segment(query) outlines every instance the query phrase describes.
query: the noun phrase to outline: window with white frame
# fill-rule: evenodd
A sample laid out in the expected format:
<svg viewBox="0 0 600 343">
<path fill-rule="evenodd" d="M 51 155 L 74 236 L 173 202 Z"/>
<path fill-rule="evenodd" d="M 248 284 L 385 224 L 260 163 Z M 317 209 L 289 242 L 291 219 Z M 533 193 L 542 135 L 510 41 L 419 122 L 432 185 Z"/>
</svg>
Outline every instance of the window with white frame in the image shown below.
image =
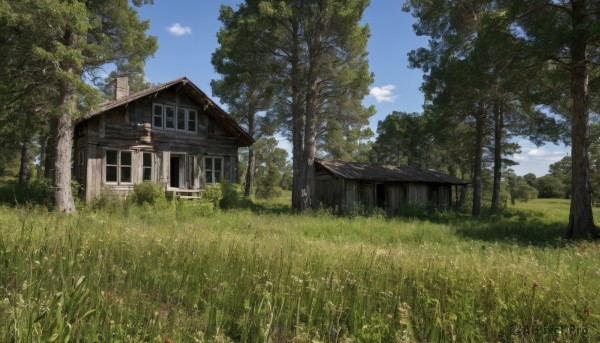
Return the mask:
<svg viewBox="0 0 600 343">
<path fill-rule="evenodd" d="M 142 153 L 142 181 L 152 181 L 152 169 L 153 171 L 152 164 L 153 166 L 152 160 L 153 158 L 152 153 L 147 152 L 143 152 L 145 153 Z"/>
<path fill-rule="evenodd" d="M 163 106 L 159 104 L 154 104 L 153 109 L 153 127 L 155 128 L 162 129 L 163 127 Z"/>
<path fill-rule="evenodd" d="M 164 106 L 164 129 L 167 130 L 174 130 L 175 128 L 175 107 L 171 106 Z"/>
<path fill-rule="evenodd" d="M 132 151 L 108 150 L 107 149 L 105 159 L 105 183 L 128 184 L 132 182 Z"/>
<path fill-rule="evenodd" d="M 180 131 L 185 131 L 186 129 L 186 109 L 184 108 L 178 107 L 177 110 L 177 119 L 176 121 L 177 125 L 176 129 Z"/>
<path fill-rule="evenodd" d="M 187 131 L 190 132 L 196 132 L 197 122 L 197 112 L 194 110 L 188 110 L 187 113 Z"/>
<path fill-rule="evenodd" d="M 223 159 L 219 157 L 205 157 L 205 179 L 207 184 L 219 183 L 221 180 L 223 168 Z"/>
<path fill-rule="evenodd" d="M 173 106 L 161 104 L 153 104 L 153 116 L 152 125 L 154 129 L 188 132 L 197 132 L 198 112 L 194 110 L 183 107 Z"/>
</svg>

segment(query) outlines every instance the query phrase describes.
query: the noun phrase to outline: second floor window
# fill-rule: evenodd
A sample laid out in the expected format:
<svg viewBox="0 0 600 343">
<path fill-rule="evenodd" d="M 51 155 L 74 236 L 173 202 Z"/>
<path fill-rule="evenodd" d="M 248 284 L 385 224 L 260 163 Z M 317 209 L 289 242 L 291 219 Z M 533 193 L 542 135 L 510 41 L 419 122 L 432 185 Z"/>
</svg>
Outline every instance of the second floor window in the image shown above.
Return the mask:
<svg viewBox="0 0 600 343">
<path fill-rule="evenodd" d="M 160 104 L 153 104 L 153 116 L 152 125 L 154 129 L 165 130 L 188 132 L 197 132 L 197 127 L 198 115 L 196 110 L 188 109 L 188 108 L 172 106 Z"/>
</svg>

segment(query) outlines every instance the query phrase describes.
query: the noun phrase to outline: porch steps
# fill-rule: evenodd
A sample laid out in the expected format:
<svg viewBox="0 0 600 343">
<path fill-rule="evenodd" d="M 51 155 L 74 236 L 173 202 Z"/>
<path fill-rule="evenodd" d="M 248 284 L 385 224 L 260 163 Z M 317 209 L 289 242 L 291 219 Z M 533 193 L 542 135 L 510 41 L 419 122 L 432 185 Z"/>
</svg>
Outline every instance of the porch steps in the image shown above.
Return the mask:
<svg viewBox="0 0 600 343">
<path fill-rule="evenodd" d="M 187 196 L 177 195 L 177 198 L 182 199 L 201 199 L 201 197 L 199 196 Z"/>
<path fill-rule="evenodd" d="M 172 190 L 176 199 L 201 199 L 201 194 L 202 190 L 196 189 L 180 189 L 178 190 Z"/>
</svg>

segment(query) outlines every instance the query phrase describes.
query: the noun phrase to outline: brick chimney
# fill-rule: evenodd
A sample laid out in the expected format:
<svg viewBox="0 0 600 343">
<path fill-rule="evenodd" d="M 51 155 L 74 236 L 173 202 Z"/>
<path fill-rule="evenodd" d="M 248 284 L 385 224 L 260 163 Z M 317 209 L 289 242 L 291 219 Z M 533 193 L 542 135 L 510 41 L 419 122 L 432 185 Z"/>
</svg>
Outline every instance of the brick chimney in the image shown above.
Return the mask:
<svg viewBox="0 0 600 343">
<path fill-rule="evenodd" d="M 115 100 L 119 100 L 129 95 L 129 92 L 128 77 L 118 77 L 116 80 L 115 96 Z"/>
</svg>

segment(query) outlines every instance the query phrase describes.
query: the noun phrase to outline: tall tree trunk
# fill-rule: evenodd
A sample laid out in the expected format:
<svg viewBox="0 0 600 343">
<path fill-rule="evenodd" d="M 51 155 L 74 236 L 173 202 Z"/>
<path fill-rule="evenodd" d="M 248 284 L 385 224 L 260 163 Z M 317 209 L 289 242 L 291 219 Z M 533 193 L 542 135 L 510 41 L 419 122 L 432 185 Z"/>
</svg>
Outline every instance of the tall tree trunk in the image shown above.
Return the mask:
<svg viewBox="0 0 600 343">
<path fill-rule="evenodd" d="M 248 163 L 245 182 L 244 196 L 247 198 L 251 195 L 252 185 L 254 181 L 255 161 L 255 154 L 253 146 L 249 146 L 248 157 Z"/>
<path fill-rule="evenodd" d="M 21 157 L 19 175 L 19 184 L 24 185 L 27 181 L 29 177 L 30 169 L 29 171 L 30 155 L 29 157 L 30 151 L 30 145 L 29 138 L 25 138 L 22 143 Z"/>
<path fill-rule="evenodd" d="M 54 183 L 54 202 L 59 211 L 70 213 L 75 212 L 75 207 L 71 187 L 71 168 L 73 137 L 73 132 L 72 117 L 75 113 L 77 107 L 75 89 L 71 81 L 67 79 L 63 79 L 60 84 L 60 89 L 61 113 L 56 119 L 56 126 L 54 148 L 55 148 Z M 72 46 L 76 43 L 76 36 L 70 29 L 66 29 L 64 36 L 65 45 Z M 81 75 L 75 69 L 72 62 L 66 62 L 60 66 L 62 70 L 69 75 Z"/>
<path fill-rule="evenodd" d="M 302 161 L 301 172 L 304 175 L 301 187 L 301 210 L 306 210 L 312 208 L 314 196 L 315 179 L 314 168 L 314 161 L 316 153 L 316 122 L 315 95 L 314 88 L 315 84 L 311 84 L 308 88 L 306 103 L 306 109 L 305 113 L 306 119 L 304 134 L 304 148 Z"/>
<path fill-rule="evenodd" d="M 571 43 L 572 66 L 570 70 L 571 76 L 571 93 L 572 107 L 571 111 L 572 119 L 572 148 L 571 152 L 572 163 L 571 198 L 569 221 L 567 229 L 567 238 L 591 238 L 596 236 L 596 231 L 593 219 L 590 179 L 588 130 L 589 132 L 588 64 L 586 51 L 588 35 L 587 22 L 587 0 L 572 0 L 572 24 L 575 30 Z"/>
<path fill-rule="evenodd" d="M 500 202 L 501 170 L 502 164 L 502 132 L 504 123 L 503 120 L 504 113 L 502 104 L 496 102 L 493 109 L 494 119 L 494 154 L 493 187 L 491 207 L 491 212 L 496 212 L 499 210 Z"/>
<path fill-rule="evenodd" d="M 301 171 L 304 175 L 304 182 L 301 186 L 301 210 L 307 210 L 312 208 L 314 204 L 315 178 L 314 162 L 316 154 L 316 138 L 317 134 L 316 129 L 317 120 L 318 84 L 317 85 L 318 78 L 319 66 L 324 49 L 322 40 L 325 28 L 325 20 L 323 17 L 323 11 L 325 11 L 325 3 L 322 1 L 317 1 L 317 12 L 313 13 L 314 19 L 314 26 L 308 37 L 305 37 L 308 51 L 308 69 L 306 77 L 305 119 L 304 138 L 304 147 Z"/>
<path fill-rule="evenodd" d="M 293 168 L 292 191 L 292 209 L 299 212 L 302 208 L 302 200 L 301 193 L 302 185 L 305 184 L 305 174 L 302 172 L 303 140 L 304 116 L 302 96 L 300 68 L 300 56 L 299 25 L 295 20 L 292 24 L 292 43 L 290 60 L 291 70 L 291 93 L 292 102 L 291 106 L 292 116 L 292 158 Z"/>
<path fill-rule="evenodd" d="M 72 86 L 65 83 L 61 92 L 61 98 L 63 111 L 56 120 L 57 120 L 55 140 L 55 153 L 54 188 L 55 186 L 54 196 L 55 204 L 59 210 L 68 213 L 75 212 L 75 207 L 71 189 L 71 167 L 73 132 L 72 117 L 76 107 L 74 90 Z"/>
<path fill-rule="evenodd" d="M 250 146 L 248 152 L 248 164 L 246 174 L 245 184 L 244 195 L 247 199 L 251 194 L 251 192 L 254 180 L 255 162 L 255 155 L 253 146 Z M 255 133 L 255 116 L 256 112 L 251 104 L 249 102 L 248 107 L 247 117 L 248 121 L 248 133 L 254 137 Z"/>
<path fill-rule="evenodd" d="M 483 147 L 485 123 L 485 115 L 484 108 L 481 104 L 476 111 L 476 139 L 473 176 L 473 199 L 472 216 L 479 216 L 481 211 L 482 193 L 482 189 Z"/>
</svg>

